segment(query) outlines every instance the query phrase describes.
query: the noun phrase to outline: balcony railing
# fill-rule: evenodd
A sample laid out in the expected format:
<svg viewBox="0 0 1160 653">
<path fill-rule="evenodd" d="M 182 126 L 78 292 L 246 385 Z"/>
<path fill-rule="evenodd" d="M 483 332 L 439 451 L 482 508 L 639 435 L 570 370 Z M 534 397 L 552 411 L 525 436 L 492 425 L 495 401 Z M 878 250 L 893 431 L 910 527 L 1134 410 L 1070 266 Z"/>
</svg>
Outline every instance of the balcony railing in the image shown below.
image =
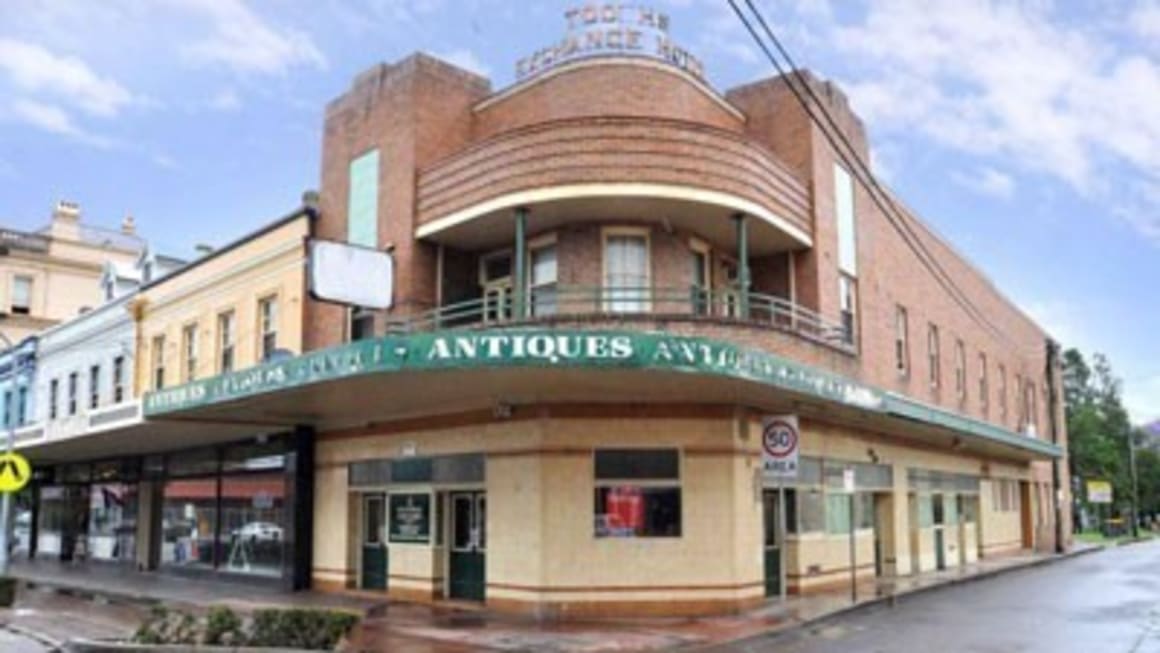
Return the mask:
<svg viewBox="0 0 1160 653">
<path fill-rule="evenodd" d="M 734 289 L 639 287 L 580 287 L 551 285 L 532 289 L 521 299 L 507 287 L 490 289 L 479 297 L 449 304 L 413 315 L 388 317 L 386 328 L 388 333 L 401 334 L 434 330 L 545 323 L 600 319 L 682 319 L 727 322 L 778 329 L 826 344 L 848 350 L 853 346 L 850 330 L 839 322 L 826 319 L 814 311 L 777 296 L 754 292 L 744 294 Z"/>
</svg>

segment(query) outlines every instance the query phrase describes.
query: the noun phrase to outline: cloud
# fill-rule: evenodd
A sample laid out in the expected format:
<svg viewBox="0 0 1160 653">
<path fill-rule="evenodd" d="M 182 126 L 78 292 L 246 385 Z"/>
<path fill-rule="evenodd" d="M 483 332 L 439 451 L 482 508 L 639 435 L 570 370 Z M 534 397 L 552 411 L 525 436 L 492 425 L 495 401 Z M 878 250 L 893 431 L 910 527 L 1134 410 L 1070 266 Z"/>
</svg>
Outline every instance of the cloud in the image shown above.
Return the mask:
<svg viewBox="0 0 1160 653">
<path fill-rule="evenodd" d="M 1160 374 L 1136 379 L 1126 379 L 1123 388 L 1123 402 L 1134 424 L 1146 424 L 1160 419 Z"/>
<path fill-rule="evenodd" d="M 179 169 L 179 166 L 175 159 L 163 153 L 154 153 L 150 158 L 155 165 L 161 168 L 169 170 L 174 170 Z"/>
<path fill-rule="evenodd" d="M 133 95 L 116 81 L 96 74 L 84 61 L 74 57 L 58 55 L 38 45 L 14 39 L 0 38 L 0 69 L 16 88 L 25 92 L 51 96 L 67 102 L 78 109 L 94 115 L 109 117 L 115 116 L 124 107 L 134 101 Z"/>
<path fill-rule="evenodd" d="M 473 51 L 463 48 L 459 48 L 451 51 L 435 53 L 433 56 L 475 73 L 484 77 L 490 76 L 491 68 L 478 57 Z"/>
<path fill-rule="evenodd" d="M 215 111 L 230 112 L 236 111 L 241 108 L 241 100 L 234 90 L 230 88 L 226 88 L 221 90 L 217 93 L 208 101 L 207 106 Z"/>
<path fill-rule="evenodd" d="M 279 28 L 267 22 L 247 6 L 243 0 L 168 0 L 173 4 L 208 21 L 211 27 L 209 35 L 194 40 L 179 47 L 179 51 L 186 60 L 197 65 L 220 65 L 238 73 L 283 75 L 292 67 L 302 65 L 325 68 L 328 62 L 308 34 L 292 28 Z"/>
<path fill-rule="evenodd" d="M 958 184 L 968 189 L 983 195 L 1004 199 L 1010 198 L 1015 192 L 1015 181 L 1011 176 L 989 167 L 984 167 L 970 173 L 959 171 L 951 174 L 951 178 Z"/>
<path fill-rule="evenodd" d="M 70 114 L 58 106 L 28 99 L 21 98 L 12 101 L 8 108 L 8 112 L 14 119 L 47 132 L 67 137 L 79 142 L 99 148 L 111 148 L 117 144 L 112 139 L 87 132 L 78 126 L 73 120 Z"/>
<path fill-rule="evenodd" d="M 1087 199 L 1109 203 L 1136 229 L 1160 243 L 1160 217 L 1147 202 L 1160 192 L 1160 124 L 1155 107 L 1160 106 L 1160 59 L 1142 53 L 1155 38 L 1109 38 L 1104 22 L 1075 20 L 1062 6 L 1049 2 L 993 2 L 989 0 L 937 0 L 925 4 L 902 0 L 877 0 L 865 3 L 860 14 L 845 22 L 820 21 L 818 41 L 833 48 L 845 68 L 845 86 L 855 108 L 875 129 L 890 134 L 918 134 L 946 148 L 1060 180 Z M 1134 29 L 1142 35 L 1160 27 L 1160 5 L 1141 4 Z M 1007 189 L 999 176 L 989 175 L 991 184 L 979 187 L 1001 193 Z"/>
</svg>

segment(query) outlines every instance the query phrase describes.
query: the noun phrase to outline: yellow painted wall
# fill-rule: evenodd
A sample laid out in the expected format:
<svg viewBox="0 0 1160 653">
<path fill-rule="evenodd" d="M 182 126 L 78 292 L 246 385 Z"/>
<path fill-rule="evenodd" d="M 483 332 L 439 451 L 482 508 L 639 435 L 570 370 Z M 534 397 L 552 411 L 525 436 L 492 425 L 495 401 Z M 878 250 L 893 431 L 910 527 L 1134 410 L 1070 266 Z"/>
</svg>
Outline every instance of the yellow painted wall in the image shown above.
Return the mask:
<svg viewBox="0 0 1160 653">
<path fill-rule="evenodd" d="M 140 296 L 139 350 L 136 359 L 138 389 L 153 390 L 154 337 L 164 334 L 165 385 L 171 386 L 186 382 L 183 328 L 190 324 L 197 324 L 198 340 L 196 379 L 220 374 L 218 316 L 229 310 L 235 311 L 235 341 L 234 370 L 244 369 L 259 362 L 258 301 L 271 295 L 278 298 L 278 347 L 297 353 L 302 352 L 303 307 L 305 288 L 305 240 L 309 233 L 308 217 L 302 216 L 172 275 L 143 291 Z"/>
</svg>

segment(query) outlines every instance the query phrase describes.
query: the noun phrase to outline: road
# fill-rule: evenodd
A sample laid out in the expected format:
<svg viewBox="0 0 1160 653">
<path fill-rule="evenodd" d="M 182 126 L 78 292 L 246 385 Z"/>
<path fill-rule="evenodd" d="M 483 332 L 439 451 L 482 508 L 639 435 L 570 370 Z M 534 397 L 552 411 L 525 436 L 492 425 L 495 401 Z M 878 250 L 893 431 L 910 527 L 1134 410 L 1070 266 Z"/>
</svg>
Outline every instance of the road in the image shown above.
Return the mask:
<svg viewBox="0 0 1160 653">
<path fill-rule="evenodd" d="M 1160 653 L 1160 543 L 1147 543 L 1118 548 L 903 599 L 894 607 L 878 608 L 811 629 L 735 643 L 714 649 L 723 653 L 1034 653 L 1042 652 L 1111 653 Z"/>
<path fill-rule="evenodd" d="M 51 649 L 33 639 L 5 630 L 0 629 L 0 651 L 7 653 L 48 653 Z"/>
</svg>

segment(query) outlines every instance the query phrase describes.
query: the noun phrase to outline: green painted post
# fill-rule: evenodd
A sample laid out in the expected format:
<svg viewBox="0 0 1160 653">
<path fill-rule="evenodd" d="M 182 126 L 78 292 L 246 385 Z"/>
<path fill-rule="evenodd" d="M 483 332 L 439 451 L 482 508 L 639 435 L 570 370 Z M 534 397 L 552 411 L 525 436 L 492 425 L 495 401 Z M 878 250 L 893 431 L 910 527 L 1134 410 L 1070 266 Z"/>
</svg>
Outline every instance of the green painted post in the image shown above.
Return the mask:
<svg viewBox="0 0 1160 653">
<path fill-rule="evenodd" d="M 526 306 L 526 283 L 525 279 L 526 259 L 526 222 L 528 211 L 525 207 L 516 209 L 515 218 L 515 247 L 513 263 L 513 281 L 514 315 L 518 320 L 527 317 Z"/>
<path fill-rule="evenodd" d="M 736 226 L 738 269 L 738 283 L 739 289 L 738 306 L 739 316 L 743 319 L 748 319 L 750 315 L 749 304 L 750 276 L 748 254 L 747 215 L 739 213 L 734 215 Z"/>
</svg>

